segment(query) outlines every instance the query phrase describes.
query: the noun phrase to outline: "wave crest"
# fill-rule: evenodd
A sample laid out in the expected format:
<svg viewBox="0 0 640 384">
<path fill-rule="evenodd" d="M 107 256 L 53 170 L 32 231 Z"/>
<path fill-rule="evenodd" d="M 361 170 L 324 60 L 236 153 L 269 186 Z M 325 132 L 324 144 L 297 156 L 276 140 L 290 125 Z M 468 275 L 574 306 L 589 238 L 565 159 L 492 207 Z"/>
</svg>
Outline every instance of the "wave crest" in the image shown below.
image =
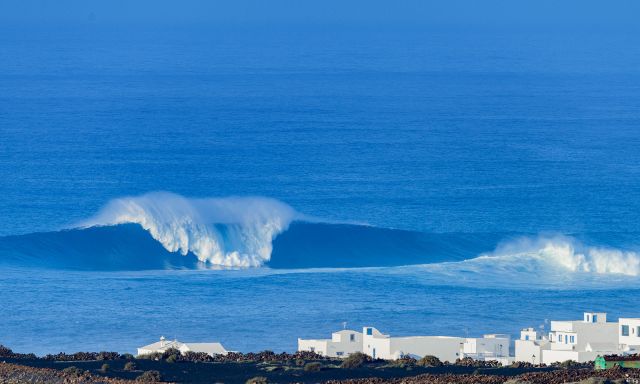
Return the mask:
<svg viewBox="0 0 640 384">
<path fill-rule="evenodd" d="M 287 229 L 290 223 L 300 215 L 291 207 L 274 199 L 255 197 L 240 197 L 191 199 L 167 192 L 155 192 L 136 197 L 128 197 L 112 200 L 95 216 L 81 223 L 80 227 L 109 226 L 123 224 L 138 224 L 147 231 L 170 252 L 179 252 L 183 255 L 194 254 L 200 261 L 214 266 L 233 267 L 258 267 L 269 261 L 273 247 L 272 242 L 276 236 Z"/>
<path fill-rule="evenodd" d="M 542 236 L 535 238 L 519 238 L 499 245 L 494 252 L 481 255 L 476 261 L 492 260 L 498 262 L 522 263 L 531 266 L 561 267 L 564 271 L 603 274 L 615 274 L 631 276 L 640 276 L 640 253 L 635 251 L 585 245 L 575 238 L 559 235 L 554 236 Z"/>
</svg>

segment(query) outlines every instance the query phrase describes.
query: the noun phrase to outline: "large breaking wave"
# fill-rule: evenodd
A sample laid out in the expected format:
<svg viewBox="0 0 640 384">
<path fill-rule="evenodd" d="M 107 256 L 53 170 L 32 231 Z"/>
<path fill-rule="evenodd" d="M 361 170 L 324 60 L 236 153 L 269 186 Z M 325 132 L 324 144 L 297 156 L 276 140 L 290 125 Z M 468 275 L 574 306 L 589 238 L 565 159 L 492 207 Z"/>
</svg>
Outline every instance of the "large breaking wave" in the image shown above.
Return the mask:
<svg viewBox="0 0 640 384">
<path fill-rule="evenodd" d="M 82 223 L 81 227 L 111 226 L 125 224 L 138 224 L 170 252 L 179 252 L 184 256 L 192 253 L 201 262 L 223 267 L 255 267 L 260 266 L 270 259 L 273 239 L 288 227 L 292 220 L 300 216 L 289 206 L 276 200 L 263 198 L 226 198 L 188 199 L 178 195 L 167 193 L 151 193 L 143 196 L 117 199 L 111 202 L 94 217 Z"/>
<path fill-rule="evenodd" d="M 69 229 L 59 231 L 0 237 L 0 264 L 20 266 L 90 270 L 123 270 L 269 267 L 273 269 L 375 267 L 430 265 L 424 273 L 457 273 L 458 278 L 473 273 L 484 276 L 494 273 L 558 273 L 634 276 L 640 276 L 640 254 L 633 245 L 636 238 L 635 234 L 589 236 L 539 235 L 504 233 L 425 233 L 351 224 L 324 222 L 306 217 L 278 200 L 257 197 L 192 199 L 169 193 L 152 193 L 141 196 L 116 199 L 109 203 L 93 217 Z"/>
</svg>

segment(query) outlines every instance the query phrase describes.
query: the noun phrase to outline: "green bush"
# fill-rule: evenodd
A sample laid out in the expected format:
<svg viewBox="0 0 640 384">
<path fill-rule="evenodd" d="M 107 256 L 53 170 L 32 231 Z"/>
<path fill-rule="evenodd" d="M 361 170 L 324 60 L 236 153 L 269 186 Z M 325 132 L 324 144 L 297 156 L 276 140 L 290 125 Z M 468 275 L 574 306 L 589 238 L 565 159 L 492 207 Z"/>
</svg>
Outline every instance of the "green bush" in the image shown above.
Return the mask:
<svg viewBox="0 0 640 384">
<path fill-rule="evenodd" d="M 134 358 L 134 356 L 132 354 L 126 353 L 120 356 L 121 359 L 129 360 L 133 360 Z"/>
<path fill-rule="evenodd" d="M 439 358 L 436 357 L 431 355 L 427 355 L 418 360 L 416 364 L 419 366 L 426 367 L 439 367 L 443 365 Z"/>
<path fill-rule="evenodd" d="M 178 356 L 176 355 L 169 355 L 171 356 L 167 357 L 166 362 L 169 363 L 174 363 L 178 360 Z"/>
<path fill-rule="evenodd" d="M 124 370 L 127 371 L 135 371 L 136 369 L 136 364 L 134 362 L 130 361 L 131 362 L 127 362 L 124 366 Z"/>
<path fill-rule="evenodd" d="M 66 367 L 68 368 L 63 369 L 63 372 L 68 375 L 76 377 L 80 377 L 84 375 L 85 373 L 85 371 L 77 367 L 73 366 Z"/>
<path fill-rule="evenodd" d="M 297 359 L 296 361 L 295 359 L 295 364 L 296 366 L 301 367 L 305 365 L 305 360 L 301 359 Z"/>
<path fill-rule="evenodd" d="M 571 360 L 567 360 L 560 363 L 559 366 L 563 368 L 568 368 L 580 365 L 580 364 L 575 361 Z"/>
<path fill-rule="evenodd" d="M 389 368 L 393 368 L 410 369 L 415 366 L 416 366 L 417 361 L 415 359 L 409 358 L 400 358 L 402 359 L 393 360 L 388 362 L 384 367 Z"/>
<path fill-rule="evenodd" d="M 318 372 L 321 370 L 322 366 L 322 364 L 318 362 L 311 362 L 304 365 L 304 366 L 303 370 L 306 372 Z"/>
<path fill-rule="evenodd" d="M 137 381 L 144 382 L 159 382 L 161 381 L 161 377 L 160 372 L 159 372 L 155 370 L 149 370 L 151 371 L 146 371 L 136 379 Z"/>
<path fill-rule="evenodd" d="M 148 354 L 144 354 L 137 356 L 138 359 L 149 360 L 155 360 L 157 361 L 162 359 L 163 358 L 163 354 L 156 352 Z"/>
<path fill-rule="evenodd" d="M 267 378 L 260 376 L 256 376 L 258 377 L 254 377 L 247 380 L 245 384 L 267 384 L 268 382 Z"/>
<path fill-rule="evenodd" d="M 370 361 L 370 357 L 360 352 L 355 352 L 343 360 L 340 366 L 342 368 L 351 369 L 360 367 L 366 362 Z"/>
<path fill-rule="evenodd" d="M 106 364 L 106 363 L 102 365 L 100 371 L 103 373 L 109 372 L 110 368 L 109 364 Z"/>
</svg>

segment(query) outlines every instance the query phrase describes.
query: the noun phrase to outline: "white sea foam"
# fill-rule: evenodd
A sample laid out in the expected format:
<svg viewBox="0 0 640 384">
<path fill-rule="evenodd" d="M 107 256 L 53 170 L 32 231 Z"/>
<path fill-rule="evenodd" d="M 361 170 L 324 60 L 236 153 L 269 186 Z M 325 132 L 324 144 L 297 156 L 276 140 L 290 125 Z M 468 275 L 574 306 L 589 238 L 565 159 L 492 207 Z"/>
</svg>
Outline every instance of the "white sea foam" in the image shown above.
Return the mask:
<svg viewBox="0 0 640 384">
<path fill-rule="evenodd" d="M 273 239 L 280 233 L 286 230 L 291 222 L 300 215 L 291 207 L 277 200 L 257 197 L 242 197 L 191 199 L 167 192 L 155 192 L 136 197 L 128 197 L 116 199 L 110 202 L 95 216 L 79 225 L 85 227 L 114 225 L 130 223 L 138 224 L 146 230 L 170 252 L 179 252 L 184 255 L 190 252 L 197 256 L 199 260 L 213 266 L 234 267 L 259 267 L 271 258 Z"/>
<path fill-rule="evenodd" d="M 640 276 L 640 253 L 634 251 L 586 245 L 571 237 L 556 235 L 558 236 L 540 236 L 536 238 L 522 238 L 501 244 L 496 250 L 490 253 L 481 255 L 475 262 L 511 263 L 513 267 L 519 265 L 523 268 L 528 269 L 544 267 L 555 267 L 567 272 L 578 272 L 600 274 L 613 274 L 631 276 Z"/>
</svg>

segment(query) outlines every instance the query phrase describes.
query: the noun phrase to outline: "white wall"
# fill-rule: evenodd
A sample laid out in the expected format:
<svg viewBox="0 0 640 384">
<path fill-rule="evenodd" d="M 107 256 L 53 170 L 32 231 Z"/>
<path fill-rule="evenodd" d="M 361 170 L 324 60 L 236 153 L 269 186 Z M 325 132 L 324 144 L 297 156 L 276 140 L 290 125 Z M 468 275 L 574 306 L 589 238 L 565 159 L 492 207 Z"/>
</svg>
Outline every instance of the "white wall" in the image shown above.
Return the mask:
<svg viewBox="0 0 640 384">
<path fill-rule="evenodd" d="M 636 347 L 640 347 L 640 318 L 620 318 L 619 320 L 618 335 L 619 343 L 627 346 Z M 628 327 L 628 336 L 623 336 L 622 330 L 624 325 Z"/>
<path fill-rule="evenodd" d="M 383 334 L 373 327 L 364 327 L 362 332 L 363 336 L 363 345 L 362 352 L 374 358 L 388 359 L 392 359 L 396 358 L 392 355 L 391 346 L 391 341 L 388 335 Z"/>
<path fill-rule="evenodd" d="M 327 343 L 327 356 L 334 357 L 345 357 L 355 352 L 361 352 L 363 343 L 362 334 L 352 330 L 345 330 L 332 333 L 332 338 L 331 342 Z"/>
<path fill-rule="evenodd" d="M 390 360 L 399 358 L 406 355 L 416 358 L 420 358 L 429 355 L 437 356 L 441 361 L 455 361 L 460 351 L 462 345 L 465 339 L 456 337 L 432 336 L 394 337 L 383 334 L 373 327 L 363 327 L 363 353 L 376 358 L 386 359 Z"/>
<path fill-rule="evenodd" d="M 331 340 L 323 339 L 314 340 L 304 339 L 298 339 L 298 351 L 305 351 L 314 352 L 320 355 L 326 356 L 328 348 L 327 347 L 327 343 Z"/>
<path fill-rule="evenodd" d="M 536 364 L 541 364 L 542 360 L 542 354 L 544 349 L 549 349 L 549 343 L 544 340 L 515 340 L 515 361 L 526 362 Z"/>
<path fill-rule="evenodd" d="M 543 350 L 543 363 L 547 365 L 556 362 L 563 362 L 568 360 L 572 360 L 578 362 L 587 362 L 595 360 L 596 357 L 603 354 L 603 352 L 586 352 L 554 350 Z"/>
<path fill-rule="evenodd" d="M 397 358 L 403 355 L 409 355 L 415 358 L 421 358 L 428 355 L 434 356 L 443 361 L 453 362 L 459 357 L 459 353 L 465 338 L 440 336 L 416 336 L 418 337 L 395 338 L 391 338 L 391 349 L 393 358 Z"/>
</svg>

